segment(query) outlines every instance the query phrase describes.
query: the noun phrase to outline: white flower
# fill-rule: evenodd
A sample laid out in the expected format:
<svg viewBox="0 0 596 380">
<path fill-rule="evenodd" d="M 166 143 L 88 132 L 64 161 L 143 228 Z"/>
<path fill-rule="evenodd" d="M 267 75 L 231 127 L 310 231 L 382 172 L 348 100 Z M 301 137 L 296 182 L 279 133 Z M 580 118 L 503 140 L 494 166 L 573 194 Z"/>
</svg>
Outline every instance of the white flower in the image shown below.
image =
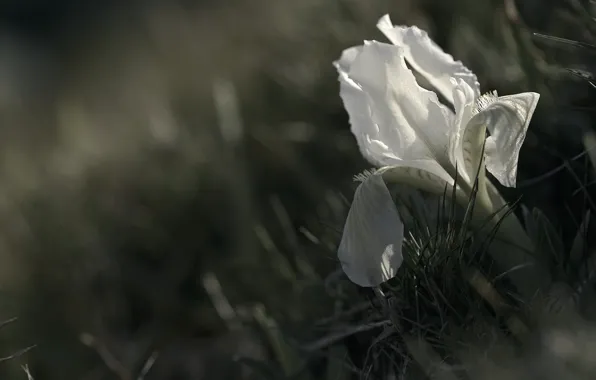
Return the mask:
<svg viewBox="0 0 596 380">
<path fill-rule="evenodd" d="M 416 27 L 393 26 L 388 16 L 384 16 L 376 25 L 393 44 L 365 40 L 364 45 L 348 48 L 334 64 L 339 73 L 340 93 L 349 116 L 352 131 L 364 156 L 380 168 L 361 183 L 356 192 L 348 215 L 338 253 L 343 268 L 348 277 L 359 286 L 374 287 L 394 276 L 402 261 L 403 226 L 386 185 L 386 181 L 403 183 L 437 194 L 443 194 L 446 186 L 453 186 L 457 176 L 457 198 L 467 199 L 478 173 L 478 200 L 484 208 L 492 208 L 496 190 L 485 179 L 485 166 L 504 186 L 515 187 L 519 152 L 531 118 L 539 98 L 539 94 L 530 92 L 500 97 L 495 93 L 480 96 L 479 84 L 475 75 L 461 63 L 442 51 L 425 32 Z M 410 67 L 437 92 L 424 89 L 417 82 Z M 438 93 L 450 107 L 439 102 Z"/>
</svg>

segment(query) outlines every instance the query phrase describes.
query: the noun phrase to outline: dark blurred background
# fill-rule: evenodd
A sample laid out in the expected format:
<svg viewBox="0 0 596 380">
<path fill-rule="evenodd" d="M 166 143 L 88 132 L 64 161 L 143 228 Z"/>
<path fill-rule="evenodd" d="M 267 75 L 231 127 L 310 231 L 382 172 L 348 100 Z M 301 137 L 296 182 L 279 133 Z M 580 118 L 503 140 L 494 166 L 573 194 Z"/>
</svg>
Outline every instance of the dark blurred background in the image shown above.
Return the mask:
<svg viewBox="0 0 596 380">
<path fill-rule="evenodd" d="M 6 0 L 0 5 L 0 318 L 19 318 L 0 330 L 0 355 L 8 356 L 35 344 L 26 354 L 0 363 L 0 379 L 26 379 L 21 365 L 27 365 L 34 379 L 136 379 L 146 366 L 146 379 L 238 379 L 245 375 L 231 360 L 238 355 L 265 362 L 271 360 L 271 350 L 250 327 L 258 310 L 266 310 L 269 319 L 288 326 L 310 324 L 333 309 L 333 301 L 317 289 L 337 267 L 335 251 L 353 188 L 352 176 L 370 166 L 360 157 L 338 94 L 337 75 L 331 64 L 343 49 L 369 39 L 383 39 L 374 26 L 379 17 L 388 12 L 395 23 L 414 24 L 429 31 L 437 43 L 476 72 L 485 91 L 496 88 L 502 93 L 538 91 L 543 95 L 521 158 L 520 179 L 530 179 L 548 171 L 583 149 L 580 130 L 592 126 L 589 106 L 593 90 L 588 84 L 563 77 L 545 65 L 591 64 L 582 53 L 541 45 L 529 38 L 528 29 L 579 39 L 587 38 L 573 3 L 565 0 L 456 0 L 262 0 L 82 1 Z M 550 178 L 551 186 L 521 188 L 540 206 L 566 203 L 546 210 L 554 219 L 581 206 L 570 194 L 577 186 L 563 170 Z"/>
</svg>

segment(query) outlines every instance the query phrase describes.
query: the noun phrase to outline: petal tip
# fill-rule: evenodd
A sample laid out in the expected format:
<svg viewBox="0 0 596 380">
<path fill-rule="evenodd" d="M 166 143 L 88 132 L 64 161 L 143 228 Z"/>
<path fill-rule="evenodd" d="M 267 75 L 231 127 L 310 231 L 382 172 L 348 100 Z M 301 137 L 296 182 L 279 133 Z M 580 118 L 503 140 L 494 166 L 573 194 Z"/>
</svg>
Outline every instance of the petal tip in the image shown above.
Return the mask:
<svg viewBox="0 0 596 380">
<path fill-rule="evenodd" d="M 389 14 L 385 14 L 379 19 L 376 25 L 379 30 L 383 31 L 383 29 L 392 28 L 393 26 L 393 24 L 390 18 Z"/>
</svg>

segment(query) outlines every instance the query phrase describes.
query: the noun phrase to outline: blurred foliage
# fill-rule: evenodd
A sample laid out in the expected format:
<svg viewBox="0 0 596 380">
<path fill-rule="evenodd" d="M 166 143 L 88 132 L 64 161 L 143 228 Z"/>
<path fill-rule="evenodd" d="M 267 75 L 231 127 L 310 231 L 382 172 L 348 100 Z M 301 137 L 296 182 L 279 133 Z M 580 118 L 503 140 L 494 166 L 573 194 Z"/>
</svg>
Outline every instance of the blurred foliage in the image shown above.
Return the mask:
<svg viewBox="0 0 596 380">
<path fill-rule="evenodd" d="M 323 318 L 366 301 L 363 293 L 349 286 L 330 287 L 328 274 L 338 277 L 335 249 L 352 189 L 351 176 L 368 167 L 359 154 L 338 95 L 337 75 L 330 64 L 344 48 L 381 35 L 373 28 L 381 14 L 390 13 L 395 23 L 415 24 L 427 30 L 443 48 L 477 72 L 484 90 L 496 89 L 504 93 L 525 90 L 540 91 L 543 97 L 520 161 L 520 185 L 527 207 L 539 207 L 552 220 L 568 220 L 572 214 L 578 223 L 555 223 L 566 242 L 573 238 L 584 214 L 586 198 L 575 193 L 590 175 L 584 160 L 568 161 L 583 149 L 581 131 L 592 128 L 593 88 L 563 75 L 551 65 L 592 64 L 580 50 L 562 54 L 560 47 L 542 45 L 531 39 L 529 29 L 582 40 L 587 39 L 573 1 L 503 1 L 363 0 L 241 1 L 102 2 L 95 5 L 72 1 L 13 1 L 0 4 L 0 231 L 0 317 L 19 319 L 0 332 L 0 352 L 10 353 L 36 344 L 26 355 L 0 364 L 0 378 L 26 378 L 19 365 L 27 363 L 34 379 L 133 379 L 154 359 L 145 379 L 241 378 L 240 368 L 229 365 L 231 358 L 240 354 L 255 372 L 261 360 L 281 363 L 275 375 L 294 373 L 302 364 L 298 350 L 276 334 L 257 337 L 252 331 L 271 331 L 272 325 L 291 336 L 314 342 L 331 329 L 343 330 Z M 241 137 L 231 142 L 223 131 L 213 86 L 231 82 L 239 105 Z M 230 304 L 249 332 L 231 326 L 214 305 L 214 293 Z M 323 378 L 348 379 L 344 366 L 319 365 L 311 360 L 312 372 Z M 329 355 L 345 356 L 363 350 L 356 344 L 331 348 Z M 565 168 L 535 184 L 530 180 L 563 164 Z M 203 280 L 209 272 L 221 286 L 211 290 Z M 509 191 L 512 201 L 521 193 Z"/>
</svg>

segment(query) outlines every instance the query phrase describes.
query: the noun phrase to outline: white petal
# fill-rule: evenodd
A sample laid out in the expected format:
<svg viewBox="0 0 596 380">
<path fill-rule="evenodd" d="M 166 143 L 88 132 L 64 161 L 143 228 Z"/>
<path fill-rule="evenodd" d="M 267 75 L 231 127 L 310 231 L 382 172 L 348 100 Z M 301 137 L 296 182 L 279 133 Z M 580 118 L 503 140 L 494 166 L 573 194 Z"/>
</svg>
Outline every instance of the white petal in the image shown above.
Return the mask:
<svg viewBox="0 0 596 380">
<path fill-rule="evenodd" d="M 480 96 L 480 87 L 476 76 L 459 61 L 455 61 L 452 56 L 446 53 L 436 44 L 432 41 L 426 32 L 415 26 L 410 27 L 398 26 L 394 26 L 391 21 L 389 15 L 385 15 L 378 21 L 377 26 L 392 43 L 403 48 L 406 59 L 411 66 L 418 72 L 427 79 L 440 94 L 453 104 L 453 85 L 450 80 L 450 78 L 460 79 L 466 82 L 473 90 L 476 96 Z"/>
<path fill-rule="evenodd" d="M 467 131 L 471 117 L 472 119 L 476 96 L 473 89 L 467 83 L 462 80 L 452 79 L 454 86 L 453 95 L 455 115 L 453 132 L 450 142 L 450 156 L 453 163 L 457 165 L 459 173 L 463 180 L 470 184 L 472 183 L 478 170 L 478 166 L 479 162 L 478 157 L 481 152 L 481 146 L 474 150 L 470 145 L 470 131 Z"/>
<path fill-rule="evenodd" d="M 403 259 L 401 253 L 404 227 L 396 207 L 387 188 L 385 183 L 397 183 L 410 186 L 416 189 L 437 195 L 444 195 L 451 197 L 453 193 L 453 180 L 438 163 L 426 161 L 402 162 L 404 166 L 383 167 L 363 181 L 356 191 L 346 222 L 338 251 L 338 255 L 344 271 L 351 280 L 361 286 L 376 286 L 394 277 Z M 459 188 L 455 192 L 456 201 L 465 206 L 469 197 Z"/>
<path fill-rule="evenodd" d="M 457 165 L 458 173 L 463 180 L 461 184 L 467 191 L 471 191 L 477 179 L 476 205 L 481 208 L 491 208 L 491 201 L 486 188 L 487 184 L 485 164 L 483 149 L 486 138 L 486 124 L 479 122 L 481 118 L 473 119 L 477 100 L 472 88 L 467 83 L 460 79 L 451 79 L 456 85 L 453 93 L 455 114 L 454 132 L 452 136 L 450 149 L 452 159 Z"/>
<path fill-rule="evenodd" d="M 355 59 L 362 50 L 362 46 L 355 46 L 344 50 L 341 55 L 339 60 L 333 62 L 333 64 L 339 72 L 347 73 L 350 69 L 350 67 Z"/>
<path fill-rule="evenodd" d="M 345 107 L 348 112 L 352 132 L 364 157 L 372 163 L 379 166 L 383 166 L 391 164 L 396 159 L 387 146 L 377 143 L 379 132 L 377 126 L 373 120 L 368 98 L 360 86 L 349 77 L 348 73 L 353 62 L 358 55 L 362 50 L 363 46 L 358 46 L 344 50 L 339 60 L 333 63 L 339 73 L 340 93 Z"/>
<path fill-rule="evenodd" d="M 376 164 L 391 165 L 403 160 L 433 160 L 444 161 L 447 156 L 448 135 L 452 117 L 450 111 L 438 101 L 436 94 L 421 88 L 416 82 L 413 74 L 407 67 L 404 60 L 403 50 L 395 46 L 372 41 L 368 42 L 357 51 L 344 52 L 341 59 L 335 64 L 340 76 L 341 87 L 340 94 L 350 117 L 352 132 L 356 137 L 363 155 Z M 349 71 L 344 70 L 349 64 Z"/>
<path fill-rule="evenodd" d="M 394 277 L 403 261 L 402 250 L 402 245 L 404 234 L 404 227 L 390 194 L 381 175 L 373 174 L 360 184 L 356 191 L 352 205 L 347 218 L 342 237 L 338 250 L 338 256 L 344 271 L 351 281 L 363 287 L 374 287 Z"/>
<path fill-rule="evenodd" d="M 386 183 L 397 183 L 410 186 L 415 188 L 421 190 L 438 195 L 442 195 L 445 191 L 450 192 L 454 182 L 453 178 L 437 163 L 433 161 L 404 161 L 397 165 L 385 167 L 378 170 L 378 173 L 382 175 Z"/>
<path fill-rule="evenodd" d="M 474 118 L 473 122 L 485 123 L 491 135 L 487 138 L 485 147 L 486 167 L 503 186 L 515 187 L 516 183 L 518 159 L 520 150 L 526 135 L 529 124 L 539 99 L 539 93 L 530 92 L 500 97 L 478 113 Z"/>
<path fill-rule="evenodd" d="M 385 183 L 398 184 L 407 186 L 411 188 L 435 195 L 441 196 L 445 195 L 449 200 L 455 195 L 454 201 L 465 207 L 469 201 L 469 195 L 458 185 L 454 194 L 453 190 L 454 180 L 438 163 L 426 161 L 409 161 L 396 166 L 386 167 L 379 169 L 378 173 L 382 174 Z M 459 179 L 457 183 L 462 183 Z"/>
</svg>

